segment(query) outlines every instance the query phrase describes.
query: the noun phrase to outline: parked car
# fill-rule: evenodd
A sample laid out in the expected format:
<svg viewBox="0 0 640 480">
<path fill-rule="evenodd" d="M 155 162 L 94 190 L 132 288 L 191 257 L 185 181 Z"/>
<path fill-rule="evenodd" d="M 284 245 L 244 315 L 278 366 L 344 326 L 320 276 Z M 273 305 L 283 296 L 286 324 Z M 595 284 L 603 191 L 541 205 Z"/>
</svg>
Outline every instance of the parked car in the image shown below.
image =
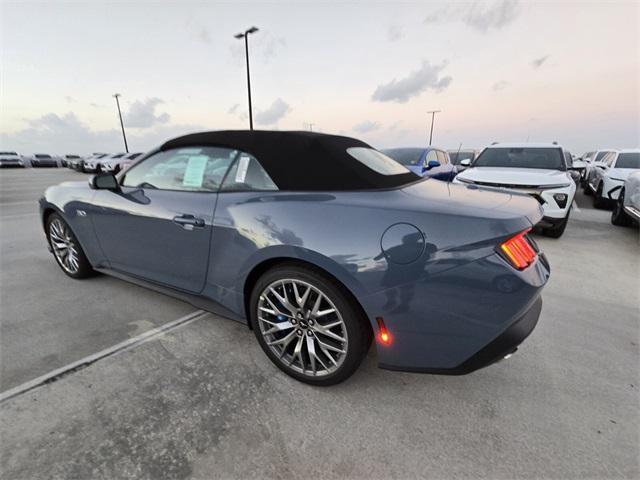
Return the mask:
<svg viewBox="0 0 640 480">
<path fill-rule="evenodd" d="M 122 156 L 114 158 L 109 158 L 101 162 L 101 171 L 106 172 L 110 172 L 117 173 L 122 170 L 124 164 L 128 165 L 132 162 L 137 158 L 142 155 L 142 152 L 136 152 L 134 153 L 128 153 Z"/>
<path fill-rule="evenodd" d="M 82 158 L 78 155 L 72 154 L 66 154 L 61 156 L 61 166 L 64 167 L 70 167 L 71 162 L 74 160 L 78 160 Z"/>
<path fill-rule="evenodd" d="M 0 151 L 0 167 L 18 167 L 23 168 L 25 167 L 24 162 L 20 155 L 16 152 L 12 151 Z"/>
<path fill-rule="evenodd" d="M 94 153 L 86 157 L 74 160 L 70 163 L 70 167 L 74 170 L 81 172 L 84 172 L 84 163 L 87 161 L 94 161 L 103 158 L 109 154 L 103 153 Z"/>
<path fill-rule="evenodd" d="M 68 182 L 48 188 L 40 202 L 43 226 L 54 258 L 66 275 L 79 279 L 99 271 L 169 293 L 250 326 L 267 356 L 288 375 L 307 383 L 326 386 L 344 380 L 356 370 L 374 337 L 381 368 L 447 374 L 464 374 L 486 366 L 513 353 L 535 327 L 541 310 L 541 291 L 549 276 L 549 263 L 527 233 L 543 217 L 539 204 L 529 197 L 469 189 L 462 186 L 426 180 L 357 139 L 309 132 L 224 131 L 193 134 L 170 140 L 149 153 L 117 177 L 107 172 L 95 176 L 88 182 Z"/>
<path fill-rule="evenodd" d="M 594 208 L 605 208 L 614 204 L 617 199 L 625 180 L 632 172 L 640 170 L 640 149 L 627 149 L 609 152 L 602 160 L 601 164 L 595 166 L 589 180 L 588 187 L 594 196 L 593 201 Z"/>
<path fill-rule="evenodd" d="M 125 155 L 125 153 L 117 153 L 113 154 L 109 154 L 94 156 L 84 161 L 83 170 L 86 173 L 99 173 L 102 167 L 101 166 L 103 162 L 108 161 L 119 158 Z"/>
<path fill-rule="evenodd" d="M 585 194 L 587 195 L 591 195 L 591 191 L 588 186 L 594 171 L 597 168 L 595 167 L 604 165 L 603 160 L 605 156 L 614 151 L 614 149 L 607 149 L 603 150 L 598 150 L 592 158 L 590 162 L 588 162 L 586 167 L 581 185 Z"/>
<path fill-rule="evenodd" d="M 640 221 L 640 171 L 635 171 L 628 175 L 621 189 L 615 204 L 611 217 L 611 224 L 618 226 L 628 226 L 633 223 L 638 224 Z"/>
<path fill-rule="evenodd" d="M 505 189 L 515 192 L 529 195 L 536 199 L 543 208 L 544 217 L 538 225 L 546 236 L 560 238 L 565 231 L 576 190 L 576 186 L 566 164 L 562 147 L 556 144 L 537 144 L 525 143 L 505 144 L 495 143 L 485 148 L 471 165 L 466 159 L 461 164 L 471 167 L 456 176 L 455 182 L 484 187 Z"/>
<path fill-rule="evenodd" d="M 567 169 L 572 177 L 577 186 L 579 184 L 582 176 L 587 165 L 582 161 L 578 159 L 568 151 L 564 149 L 565 162 Z"/>
<path fill-rule="evenodd" d="M 448 150 L 448 154 L 452 164 L 456 166 L 457 173 L 463 171 L 468 167 L 461 165 L 461 161 L 468 160 L 472 163 L 479 154 L 479 150 L 473 149 L 462 149 L 458 150 Z"/>
<path fill-rule="evenodd" d="M 403 165 L 411 171 L 421 176 L 432 178 L 445 181 L 451 181 L 457 172 L 446 151 L 437 148 L 429 147 L 423 148 L 419 147 L 417 148 L 394 148 L 381 150 L 383 153 Z"/>
<path fill-rule="evenodd" d="M 586 152 L 579 158 L 586 163 L 590 163 L 593 159 L 596 154 L 596 151 L 592 151 L 590 152 Z"/>
<path fill-rule="evenodd" d="M 30 159 L 31 165 L 33 167 L 58 167 L 58 160 L 51 155 L 47 154 L 38 153 L 33 155 Z"/>
</svg>

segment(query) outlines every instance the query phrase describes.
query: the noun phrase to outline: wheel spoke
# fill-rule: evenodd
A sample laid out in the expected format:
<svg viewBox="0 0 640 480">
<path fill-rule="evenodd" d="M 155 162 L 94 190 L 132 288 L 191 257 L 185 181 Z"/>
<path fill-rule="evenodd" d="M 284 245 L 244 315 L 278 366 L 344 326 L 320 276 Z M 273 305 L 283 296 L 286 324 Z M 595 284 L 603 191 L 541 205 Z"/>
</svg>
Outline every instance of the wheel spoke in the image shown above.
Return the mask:
<svg viewBox="0 0 640 480">
<path fill-rule="evenodd" d="M 342 365 L 348 350 L 348 337 L 345 323 L 340 312 L 329 297 L 316 286 L 298 279 L 280 279 L 265 287 L 259 298 L 257 309 L 258 324 L 266 345 L 272 350 L 278 361 L 286 368 L 310 377 L 316 377 L 326 375 L 336 371 Z M 323 324 L 316 320 L 319 317 L 327 323 Z"/>
</svg>

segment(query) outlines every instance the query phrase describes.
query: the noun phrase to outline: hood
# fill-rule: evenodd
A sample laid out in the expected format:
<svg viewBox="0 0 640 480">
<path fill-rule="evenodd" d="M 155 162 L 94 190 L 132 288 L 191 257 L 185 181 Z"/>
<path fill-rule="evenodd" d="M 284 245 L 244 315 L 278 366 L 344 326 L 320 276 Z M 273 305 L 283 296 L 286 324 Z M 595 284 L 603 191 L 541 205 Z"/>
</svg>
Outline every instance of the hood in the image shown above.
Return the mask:
<svg viewBox="0 0 640 480">
<path fill-rule="evenodd" d="M 630 175 L 635 172 L 640 172 L 640 169 L 626 168 L 612 168 L 608 173 L 609 178 L 615 179 L 624 180 Z"/>
<path fill-rule="evenodd" d="M 558 170 L 499 167 L 473 167 L 467 169 L 458 175 L 458 179 L 469 180 L 475 182 L 508 186 L 546 186 L 553 185 L 570 184 L 572 180 L 567 172 Z"/>
</svg>

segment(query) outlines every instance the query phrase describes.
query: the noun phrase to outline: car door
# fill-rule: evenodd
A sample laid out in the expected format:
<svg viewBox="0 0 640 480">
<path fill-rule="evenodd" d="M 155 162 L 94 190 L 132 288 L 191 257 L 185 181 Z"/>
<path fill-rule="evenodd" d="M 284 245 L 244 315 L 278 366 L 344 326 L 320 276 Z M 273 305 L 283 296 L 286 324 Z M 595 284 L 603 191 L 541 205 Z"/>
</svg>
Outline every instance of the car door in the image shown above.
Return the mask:
<svg viewBox="0 0 640 480">
<path fill-rule="evenodd" d="M 153 153 L 132 167 L 120 177 L 120 191 L 97 190 L 91 215 L 98 242 L 111 269 L 190 292 L 200 292 L 204 287 L 210 250 L 213 218 L 219 188 L 226 173 L 238 152 L 227 148 L 205 147 L 191 147 L 174 149 Z"/>
</svg>

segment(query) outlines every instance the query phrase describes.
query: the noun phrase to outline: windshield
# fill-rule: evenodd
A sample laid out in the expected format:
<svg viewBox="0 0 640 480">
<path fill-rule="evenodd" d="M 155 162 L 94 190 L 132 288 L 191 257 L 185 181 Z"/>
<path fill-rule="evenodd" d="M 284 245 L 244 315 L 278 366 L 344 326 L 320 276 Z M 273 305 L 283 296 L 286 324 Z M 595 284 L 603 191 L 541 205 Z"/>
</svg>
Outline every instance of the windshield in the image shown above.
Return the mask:
<svg viewBox="0 0 640 480">
<path fill-rule="evenodd" d="M 6 155 L 17 156 L 17 153 L 15 152 L 6 151 L 4 152 L 0 152 L 0 155 Z"/>
<path fill-rule="evenodd" d="M 466 151 L 464 150 L 459 151 L 448 151 L 451 160 L 453 164 L 459 164 L 461 161 L 466 159 L 473 160 L 475 155 L 475 151 L 471 150 Z"/>
<path fill-rule="evenodd" d="M 418 165 L 421 158 L 424 152 L 424 149 L 414 148 L 397 148 L 395 149 L 388 149 L 382 150 L 383 153 L 397 162 L 403 165 L 408 166 L 413 166 Z"/>
<path fill-rule="evenodd" d="M 594 160 L 596 162 L 601 161 L 603 157 L 609 153 L 611 152 L 605 151 L 601 151 L 600 153 L 599 151 Z"/>
<path fill-rule="evenodd" d="M 51 158 L 51 156 L 47 154 L 36 154 L 35 156 L 36 158 L 40 158 L 44 159 Z"/>
<path fill-rule="evenodd" d="M 616 161 L 615 168 L 621 168 L 640 169 L 640 152 L 632 152 L 630 153 L 620 153 Z"/>
<path fill-rule="evenodd" d="M 566 170 L 566 166 L 559 148 L 498 148 L 488 148 L 483 151 L 476 160 L 473 165 L 475 167 L 495 167 L 520 168 Z"/>
</svg>

